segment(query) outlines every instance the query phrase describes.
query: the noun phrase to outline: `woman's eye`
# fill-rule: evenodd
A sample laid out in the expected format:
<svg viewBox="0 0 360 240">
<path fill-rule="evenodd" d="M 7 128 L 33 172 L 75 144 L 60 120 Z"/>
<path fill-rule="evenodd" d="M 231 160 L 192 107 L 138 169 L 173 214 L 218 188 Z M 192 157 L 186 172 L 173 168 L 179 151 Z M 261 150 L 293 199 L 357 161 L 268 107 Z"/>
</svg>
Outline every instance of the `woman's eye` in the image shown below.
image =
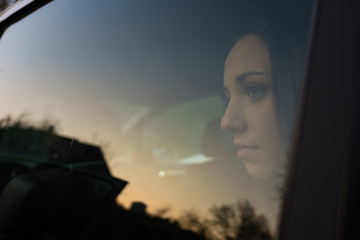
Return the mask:
<svg viewBox="0 0 360 240">
<path fill-rule="evenodd" d="M 247 86 L 244 90 L 245 94 L 252 100 L 254 101 L 259 100 L 267 94 L 268 88 L 266 86 L 256 85 L 249 85 L 251 86 Z"/>
</svg>

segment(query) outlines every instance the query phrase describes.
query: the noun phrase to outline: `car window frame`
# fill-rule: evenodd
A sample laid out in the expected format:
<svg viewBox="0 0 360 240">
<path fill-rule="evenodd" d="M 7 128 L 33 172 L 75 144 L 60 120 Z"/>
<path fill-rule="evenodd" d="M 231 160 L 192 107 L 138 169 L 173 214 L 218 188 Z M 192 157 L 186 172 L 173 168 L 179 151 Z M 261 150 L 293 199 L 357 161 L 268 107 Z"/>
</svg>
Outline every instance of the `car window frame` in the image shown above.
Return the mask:
<svg viewBox="0 0 360 240">
<path fill-rule="evenodd" d="M 0 22 L 0 39 L 8 27 L 29 15 L 43 6 L 49 3 L 54 0 L 33 0 L 33 2 L 31 2 L 22 8 L 8 16 L 7 18 Z"/>
<path fill-rule="evenodd" d="M 289 175 L 282 210 L 282 216 L 280 222 L 279 239 L 347 239 L 352 231 L 350 222 L 354 219 L 349 219 L 348 210 L 354 208 L 352 199 L 354 194 L 354 184 L 350 184 L 354 175 L 351 171 L 356 164 L 356 138 L 357 126 L 356 119 L 359 119 L 359 98 L 358 94 L 360 77 L 359 64 L 359 44 L 360 40 L 359 21 L 360 4 L 356 1 L 318 0 L 313 20 L 313 26 L 308 53 L 302 97 L 294 142 L 292 149 Z"/>
</svg>

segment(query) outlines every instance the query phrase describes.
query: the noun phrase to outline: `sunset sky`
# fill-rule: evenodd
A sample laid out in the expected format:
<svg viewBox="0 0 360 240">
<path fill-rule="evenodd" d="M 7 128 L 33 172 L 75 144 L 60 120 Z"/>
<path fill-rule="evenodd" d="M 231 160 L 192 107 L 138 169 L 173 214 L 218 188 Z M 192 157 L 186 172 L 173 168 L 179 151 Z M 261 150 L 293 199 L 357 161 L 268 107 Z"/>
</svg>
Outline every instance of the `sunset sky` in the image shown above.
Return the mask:
<svg viewBox="0 0 360 240">
<path fill-rule="evenodd" d="M 15 117 L 28 112 L 28 119 L 36 125 L 44 119 L 54 122 L 60 134 L 102 146 L 113 174 L 130 182 L 119 197 L 119 201 L 128 206 L 133 201 L 144 201 L 151 211 L 164 207 L 170 207 L 174 215 L 178 215 L 181 211 L 195 208 L 205 213 L 213 204 L 234 203 L 241 199 L 250 199 L 259 212 L 267 212 L 272 220 L 277 213 L 270 209 L 276 204 L 275 192 L 262 193 L 258 191 L 259 184 L 252 182 L 238 159 L 227 159 L 228 161 L 209 161 L 205 163 L 181 166 L 174 164 L 178 159 L 172 159 L 175 151 L 164 145 L 152 150 L 159 155 L 157 161 L 147 161 L 147 155 L 139 155 L 142 161 L 134 162 L 130 148 L 136 147 L 124 130 L 124 125 L 135 119 L 136 114 L 145 116 L 174 108 L 174 113 L 179 115 L 168 127 L 170 136 L 159 141 L 168 142 L 192 136 L 197 142 L 187 148 L 188 140 L 180 148 L 181 152 L 194 151 L 188 157 L 201 153 L 201 134 L 205 127 L 206 121 L 221 117 L 224 110 L 221 98 L 223 65 L 228 52 L 237 39 L 237 19 L 243 8 L 234 3 L 218 5 L 213 1 L 141 1 L 55 0 L 8 29 L 0 40 L 0 103 L 0 118 L 10 115 Z M 155 142 L 157 137 L 166 135 L 160 132 L 151 134 L 150 140 Z M 160 176 L 159 171 L 172 170 L 173 176 Z M 196 112 L 189 106 L 202 99 Z M 194 127 L 195 121 L 203 121 L 198 128 Z M 273 201 L 265 201 L 271 194 Z M 185 101 L 194 103 L 187 106 Z M 166 159 L 162 163 L 160 157 Z"/>
</svg>

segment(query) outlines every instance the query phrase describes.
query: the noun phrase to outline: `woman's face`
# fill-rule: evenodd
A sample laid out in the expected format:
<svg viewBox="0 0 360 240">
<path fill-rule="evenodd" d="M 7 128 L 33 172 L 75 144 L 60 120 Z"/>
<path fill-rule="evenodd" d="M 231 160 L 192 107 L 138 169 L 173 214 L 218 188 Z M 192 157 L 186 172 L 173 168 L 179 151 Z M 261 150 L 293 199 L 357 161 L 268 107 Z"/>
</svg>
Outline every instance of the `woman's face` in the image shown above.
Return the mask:
<svg viewBox="0 0 360 240">
<path fill-rule="evenodd" d="M 239 40 L 234 46 L 227 57 L 224 68 L 224 90 L 229 100 L 227 108 L 221 122 L 221 126 L 224 130 L 232 132 L 234 136 L 234 144 L 237 149 L 237 154 L 240 159 L 244 161 L 248 174 L 255 178 L 267 178 L 279 172 L 286 158 L 286 151 L 285 146 L 281 139 L 274 112 L 273 89 L 271 66 L 268 49 L 264 42 L 256 35 L 246 35 Z"/>
</svg>

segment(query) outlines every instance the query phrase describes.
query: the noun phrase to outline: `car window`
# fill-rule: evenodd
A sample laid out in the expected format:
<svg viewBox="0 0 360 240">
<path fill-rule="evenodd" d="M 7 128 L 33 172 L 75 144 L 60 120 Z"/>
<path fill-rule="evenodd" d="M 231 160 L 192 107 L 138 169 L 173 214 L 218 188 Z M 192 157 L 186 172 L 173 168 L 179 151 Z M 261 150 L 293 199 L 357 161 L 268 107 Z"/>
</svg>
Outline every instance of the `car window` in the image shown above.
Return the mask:
<svg viewBox="0 0 360 240">
<path fill-rule="evenodd" d="M 129 182 L 116 198 L 116 206 L 103 228 L 106 232 L 123 236 L 130 227 L 116 227 L 129 213 L 142 212 L 153 224 L 160 219 L 175 228 L 190 231 L 194 236 L 206 239 L 243 239 L 242 236 L 264 236 L 258 239 L 274 239 L 276 235 L 282 198 L 299 98 L 315 1 L 187 1 L 75 1 L 66 0 L 51 2 L 8 29 L 2 37 L 0 44 L 1 107 L 0 112 L 1 139 L 0 143 L 1 161 L 9 165 L 14 157 L 26 171 L 37 171 L 39 163 L 52 162 L 66 163 L 72 167 Z M 9 181 L 17 175 L 5 173 L 2 189 L 6 189 Z M 145 227 L 131 233 L 146 232 Z"/>
<path fill-rule="evenodd" d="M 209 97 L 184 103 L 159 114 L 155 117 L 147 122 L 143 129 L 144 137 L 145 149 L 150 152 L 157 161 L 163 160 L 170 163 L 187 164 L 191 164 L 192 160 L 186 161 L 180 161 L 186 159 L 191 156 L 202 155 L 202 139 L 207 123 L 215 119 L 221 119 L 224 109 L 223 103 L 220 96 L 211 96 Z M 195 160 L 194 158 L 194 164 L 206 161 L 205 155 L 203 159 Z M 202 109 L 201 113 L 198 109 Z"/>
</svg>

